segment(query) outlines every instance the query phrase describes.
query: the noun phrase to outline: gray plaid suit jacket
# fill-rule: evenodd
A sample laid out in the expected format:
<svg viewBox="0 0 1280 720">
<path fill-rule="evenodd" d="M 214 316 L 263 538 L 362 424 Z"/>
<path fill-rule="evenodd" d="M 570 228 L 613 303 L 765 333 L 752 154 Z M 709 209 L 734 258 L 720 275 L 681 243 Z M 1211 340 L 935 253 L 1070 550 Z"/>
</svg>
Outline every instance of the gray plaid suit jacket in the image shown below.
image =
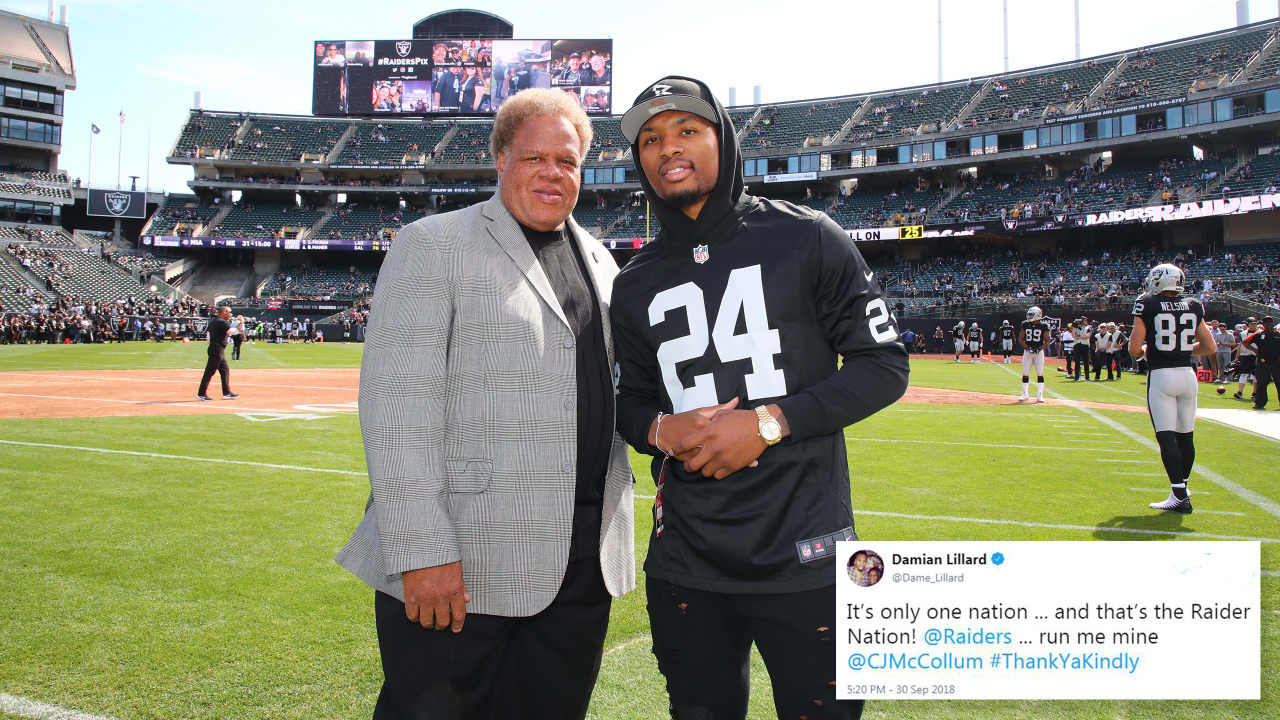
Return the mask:
<svg viewBox="0 0 1280 720">
<path fill-rule="evenodd" d="M 402 571 L 461 561 L 470 612 L 515 617 L 534 615 L 550 604 L 559 589 L 567 564 L 576 482 L 576 342 L 547 278 L 514 219 L 496 194 L 491 200 L 461 210 L 427 217 L 402 228 L 384 262 L 375 291 L 360 377 L 359 412 L 371 488 L 364 518 L 335 560 L 373 588 L 403 600 Z M 618 597 L 634 588 L 633 478 L 624 441 L 614 432 L 603 502 L 600 563 L 609 593 Z M 607 308 L 617 267 L 607 250 L 569 219 L 601 304 L 609 362 L 615 362 Z M 599 418 L 612 428 L 615 418 Z"/>
</svg>

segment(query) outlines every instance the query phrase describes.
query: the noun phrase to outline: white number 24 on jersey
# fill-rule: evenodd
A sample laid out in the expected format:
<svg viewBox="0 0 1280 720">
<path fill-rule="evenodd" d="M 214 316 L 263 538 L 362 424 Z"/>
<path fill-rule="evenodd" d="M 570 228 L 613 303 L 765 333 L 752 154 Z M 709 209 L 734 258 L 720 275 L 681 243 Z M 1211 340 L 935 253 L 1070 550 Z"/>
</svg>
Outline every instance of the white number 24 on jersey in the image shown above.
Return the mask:
<svg viewBox="0 0 1280 720">
<path fill-rule="evenodd" d="M 677 364 L 702 357 L 709 343 L 714 342 L 721 363 L 750 358 L 753 371 L 744 377 L 748 399 L 784 397 L 787 391 L 784 371 L 775 367 L 773 356 L 781 352 L 779 332 L 769 325 L 759 264 L 732 270 L 713 326 L 709 325 L 703 291 L 694 283 L 688 282 L 658 293 L 649 306 L 649 325 L 655 326 L 664 322 L 667 313 L 678 308 L 684 308 L 690 330 L 688 335 L 661 343 L 656 354 L 665 388 L 676 413 L 717 404 L 717 394 L 712 373 L 694 376 L 692 387 L 685 387 L 677 374 Z M 877 343 L 896 338 L 897 334 L 884 301 L 878 298 L 867 305 L 871 334 Z M 745 319 L 745 333 L 735 334 L 739 313 Z"/>
</svg>

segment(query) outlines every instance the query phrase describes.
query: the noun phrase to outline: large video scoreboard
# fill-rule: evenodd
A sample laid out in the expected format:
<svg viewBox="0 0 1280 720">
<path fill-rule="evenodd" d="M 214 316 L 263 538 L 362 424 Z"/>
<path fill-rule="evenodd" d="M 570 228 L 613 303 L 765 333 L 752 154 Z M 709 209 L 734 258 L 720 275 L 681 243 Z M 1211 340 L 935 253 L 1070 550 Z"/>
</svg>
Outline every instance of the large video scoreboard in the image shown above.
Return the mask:
<svg viewBox="0 0 1280 720">
<path fill-rule="evenodd" d="M 493 115 L 508 98 L 527 88 L 559 89 L 573 96 L 589 115 L 609 115 L 612 107 L 612 41 L 605 39 L 517 40 L 510 39 L 418 40 L 356 40 L 318 41 L 314 42 L 313 113 L 318 116 L 356 116 Z"/>
</svg>

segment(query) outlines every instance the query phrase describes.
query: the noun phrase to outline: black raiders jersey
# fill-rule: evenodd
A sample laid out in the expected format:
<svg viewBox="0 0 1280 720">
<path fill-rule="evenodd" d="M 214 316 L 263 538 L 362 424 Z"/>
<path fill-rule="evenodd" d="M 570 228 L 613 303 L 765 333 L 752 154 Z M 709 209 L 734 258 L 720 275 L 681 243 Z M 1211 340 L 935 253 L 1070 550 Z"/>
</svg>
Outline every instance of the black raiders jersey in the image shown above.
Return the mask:
<svg viewBox="0 0 1280 720">
<path fill-rule="evenodd" d="M 853 524 L 844 428 L 884 406 L 866 410 L 869 394 L 906 378 L 907 357 L 882 291 L 849 235 L 824 214 L 778 201 L 755 198 L 735 232 L 709 245 L 686 246 L 661 237 L 641 250 L 616 277 L 610 314 L 617 361 L 619 430 L 632 446 L 648 452 L 647 429 L 658 411 L 678 413 L 738 399 L 739 410 L 777 403 L 790 425 L 792 434 L 760 455 L 758 468 L 745 468 L 723 480 L 708 479 L 662 457 L 669 441 L 661 427 L 651 471 L 661 496 L 644 568 L 649 576 L 709 592 L 789 593 L 829 586 L 834 582 L 829 539 Z"/>
<path fill-rule="evenodd" d="M 976 326 L 971 327 L 968 334 L 970 342 L 981 342 L 982 338 L 982 333 L 981 328 Z"/>
<path fill-rule="evenodd" d="M 963 340 L 965 336 L 965 325 L 962 321 L 952 328 L 953 338 L 957 340 Z"/>
<path fill-rule="evenodd" d="M 1014 336 L 1014 329 L 1010 326 L 1002 326 L 1000 329 L 1000 337 L 1002 341 L 1008 340 L 1012 340 Z"/>
<path fill-rule="evenodd" d="M 1192 352 L 1196 343 L 1196 332 L 1204 316 L 1203 306 L 1198 299 L 1191 297 L 1174 297 L 1143 294 L 1134 302 L 1133 315 L 1141 318 L 1146 328 L 1146 357 L 1150 370 L 1192 366 Z"/>
<path fill-rule="evenodd" d="M 1043 349 L 1052 337 L 1052 331 L 1049 325 L 1042 320 L 1038 321 L 1027 320 L 1022 322 L 1020 330 L 1020 337 L 1029 350 L 1036 351 Z"/>
</svg>

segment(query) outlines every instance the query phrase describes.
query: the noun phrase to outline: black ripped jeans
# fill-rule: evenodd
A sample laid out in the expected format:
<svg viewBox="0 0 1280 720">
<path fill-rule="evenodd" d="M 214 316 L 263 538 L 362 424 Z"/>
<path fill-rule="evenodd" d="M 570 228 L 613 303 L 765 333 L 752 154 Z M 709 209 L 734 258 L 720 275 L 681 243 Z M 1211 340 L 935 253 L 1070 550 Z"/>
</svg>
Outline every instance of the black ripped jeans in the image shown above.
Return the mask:
<svg viewBox="0 0 1280 720">
<path fill-rule="evenodd" d="M 744 720 L 748 706 L 750 649 L 753 641 L 759 650 L 770 677 L 775 708 L 779 718 L 807 718 L 811 720 L 854 720 L 862 716 L 863 701 L 837 701 L 835 675 L 836 631 L 835 627 L 836 585 L 803 592 L 755 595 L 716 593 L 682 587 L 649 576 L 646 581 L 647 603 L 655 656 L 666 681 L 673 720 Z"/>
</svg>

